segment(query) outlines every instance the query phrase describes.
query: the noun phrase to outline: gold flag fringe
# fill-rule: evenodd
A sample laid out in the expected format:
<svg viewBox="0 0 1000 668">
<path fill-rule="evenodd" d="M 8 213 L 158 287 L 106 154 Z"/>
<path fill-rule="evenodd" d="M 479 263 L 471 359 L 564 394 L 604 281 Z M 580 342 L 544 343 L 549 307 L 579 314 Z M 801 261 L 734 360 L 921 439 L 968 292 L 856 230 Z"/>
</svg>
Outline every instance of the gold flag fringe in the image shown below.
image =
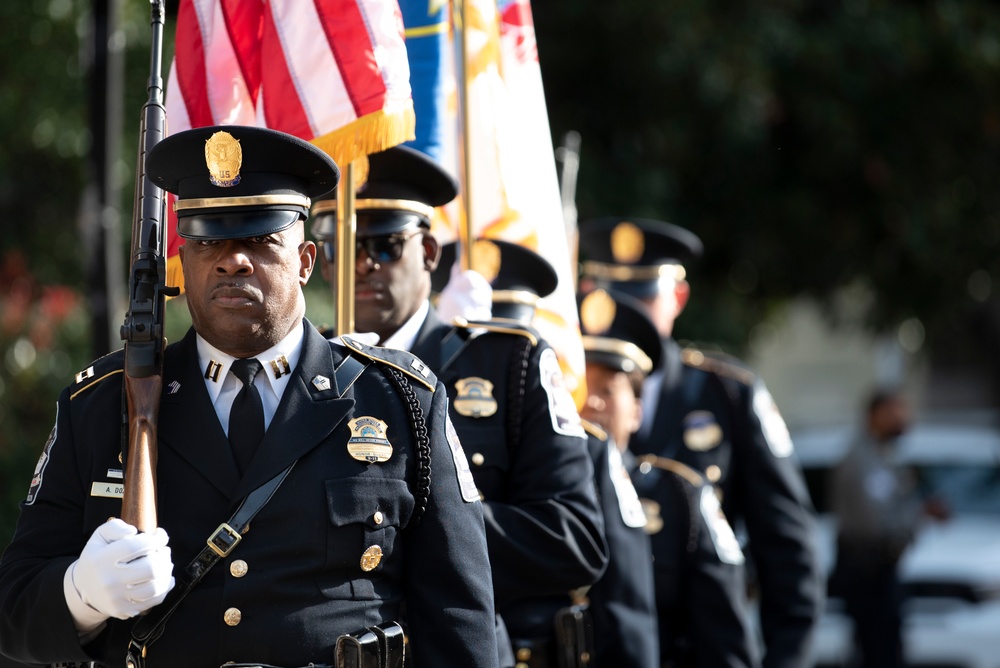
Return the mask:
<svg viewBox="0 0 1000 668">
<path fill-rule="evenodd" d="M 340 128 L 311 140 L 313 144 L 325 151 L 338 165 L 342 167 L 357 159 L 402 143 L 415 138 L 415 115 L 411 99 L 406 105 L 391 111 L 381 110 L 366 115 Z"/>
</svg>

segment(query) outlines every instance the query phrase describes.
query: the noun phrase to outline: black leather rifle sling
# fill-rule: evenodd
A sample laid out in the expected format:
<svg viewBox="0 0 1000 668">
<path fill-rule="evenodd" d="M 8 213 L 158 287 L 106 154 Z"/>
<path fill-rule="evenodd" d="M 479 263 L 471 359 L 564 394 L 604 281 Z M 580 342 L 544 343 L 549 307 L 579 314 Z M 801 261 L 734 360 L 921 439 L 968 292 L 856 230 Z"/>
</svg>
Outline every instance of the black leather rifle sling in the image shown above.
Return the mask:
<svg viewBox="0 0 1000 668">
<path fill-rule="evenodd" d="M 177 579 L 176 585 L 163 602 L 151 609 L 133 625 L 126 661 L 126 668 L 144 668 L 147 649 L 162 633 L 169 618 L 186 596 L 203 578 L 210 569 L 221 560 L 229 555 L 239 542 L 253 517 L 268 503 L 297 462 L 293 462 L 288 467 L 248 495 L 228 521 L 221 524 L 208 538 L 205 546 Z M 348 353 L 342 363 L 335 371 L 338 389 L 342 396 L 360 376 L 371 360 L 360 361 Z"/>
</svg>

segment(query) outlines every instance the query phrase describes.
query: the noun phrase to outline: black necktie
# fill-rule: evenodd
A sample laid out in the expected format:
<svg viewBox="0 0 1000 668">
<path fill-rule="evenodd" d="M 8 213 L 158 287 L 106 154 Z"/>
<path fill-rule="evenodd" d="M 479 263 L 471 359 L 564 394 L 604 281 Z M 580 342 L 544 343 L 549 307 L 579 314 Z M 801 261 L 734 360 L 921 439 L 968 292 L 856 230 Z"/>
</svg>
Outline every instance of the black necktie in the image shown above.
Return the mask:
<svg viewBox="0 0 1000 668">
<path fill-rule="evenodd" d="M 233 373 L 242 381 L 243 385 L 233 402 L 230 413 L 228 437 L 241 473 L 245 472 L 265 432 L 263 407 L 261 397 L 253 381 L 262 366 L 256 358 L 235 360 L 231 368 Z"/>
</svg>

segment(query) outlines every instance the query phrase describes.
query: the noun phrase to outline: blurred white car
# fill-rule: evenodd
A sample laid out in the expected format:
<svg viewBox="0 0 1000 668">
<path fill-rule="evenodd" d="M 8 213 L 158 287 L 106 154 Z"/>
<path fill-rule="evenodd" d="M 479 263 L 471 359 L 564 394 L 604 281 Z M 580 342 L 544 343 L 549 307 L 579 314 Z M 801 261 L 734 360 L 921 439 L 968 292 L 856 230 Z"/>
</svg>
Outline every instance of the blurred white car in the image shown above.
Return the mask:
<svg viewBox="0 0 1000 668">
<path fill-rule="evenodd" d="M 901 561 L 900 570 L 907 597 L 904 612 L 904 645 L 908 665 L 924 668 L 1000 668 L 1000 427 L 971 420 L 963 422 L 918 422 L 899 440 L 898 460 L 916 469 L 924 493 L 942 500 L 951 513 L 946 521 L 927 520 Z M 843 457 L 854 438 L 855 426 L 814 428 L 793 433 L 794 444 L 819 515 L 821 558 L 828 574 L 835 560 L 835 521 L 828 509 L 827 484 L 829 470 Z M 830 598 L 815 641 L 814 656 L 817 668 L 850 666 L 852 624 L 838 599 Z"/>
</svg>

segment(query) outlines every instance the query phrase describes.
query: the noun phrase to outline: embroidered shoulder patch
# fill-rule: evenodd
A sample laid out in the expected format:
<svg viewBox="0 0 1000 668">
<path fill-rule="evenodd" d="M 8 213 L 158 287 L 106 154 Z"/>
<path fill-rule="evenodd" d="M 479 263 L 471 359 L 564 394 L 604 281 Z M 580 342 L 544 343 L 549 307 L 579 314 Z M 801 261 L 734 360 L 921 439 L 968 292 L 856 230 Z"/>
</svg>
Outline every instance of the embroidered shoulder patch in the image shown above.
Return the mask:
<svg viewBox="0 0 1000 668">
<path fill-rule="evenodd" d="M 726 520 L 714 490 L 711 485 L 704 485 L 701 489 L 701 496 L 699 506 L 718 556 L 723 563 L 738 565 L 744 563 L 744 556 L 730 524 Z"/>
<path fill-rule="evenodd" d="M 553 429 L 558 433 L 571 436 L 586 438 L 586 434 L 584 430 L 572 396 L 567 387 L 555 353 L 551 348 L 546 348 L 542 353 L 540 358 L 539 367 L 541 382 L 548 398 L 548 407 Z"/>
<path fill-rule="evenodd" d="M 620 452 L 615 444 L 610 440 L 606 443 L 609 462 L 609 470 L 624 525 L 633 528 L 642 528 L 646 526 L 647 520 L 645 512 L 624 463 Z"/>
<path fill-rule="evenodd" d="M 37 497 L 43 481 L 44 471 L 49 461 L 51 450 L 57 438 L 58 412 L 59 408 L 57 402 L 56 409 L 56 419 L 54 423 L 39 459 L 36 465 L 27 496 L 25 501 L 26 505 L 32 505 Z"/>
<path fill-rule="evenodd" d="M 753 409 L 761 424 L 763 434 L 771 452 L 775 457 L 784 458 L 793 454 L 794 448 L 789 432 L 776 404 L 768 390 L 764 388 L 759 388 L 754 392 Z"/>
<path fill-rule="evenodd" d="M 480 495 L 475 483 L 472 473 L 458 435 L 449 416 L 446 416 L 446 435 L 453 456 L 463 501 L 472 502 L 480 500 Z"/>
</svg>

